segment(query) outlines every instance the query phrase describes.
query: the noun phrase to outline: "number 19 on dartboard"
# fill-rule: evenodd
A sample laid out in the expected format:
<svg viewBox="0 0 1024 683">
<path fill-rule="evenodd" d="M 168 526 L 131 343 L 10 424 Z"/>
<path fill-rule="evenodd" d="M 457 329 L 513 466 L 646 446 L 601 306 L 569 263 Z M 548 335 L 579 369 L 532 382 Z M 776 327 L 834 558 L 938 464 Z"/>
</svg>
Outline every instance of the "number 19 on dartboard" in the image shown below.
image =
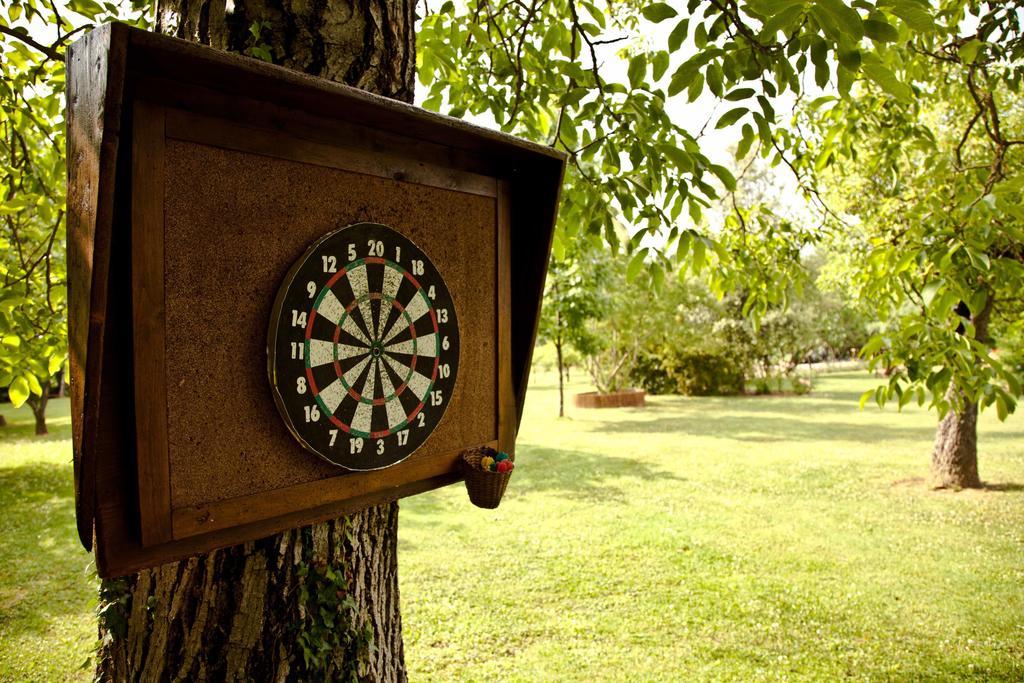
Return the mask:
<svg viewBox="0 0 1024 683">
<path fill-rule="evenodd" d="M 290 432 L 307 449 L 335 464 L 353 470 L 374 470 L 400 462 L 422 445 L 441 419 L 454 393 L 459 361 L 459 331 L 454 303 L 442 276 L 426 254 L 402 234 L 382 224 L 360 223 L 331 232 L 315 242 L 289 270 L 275 300 L 268 335 L 268 371 L 276 404 Z"/>
</svg>

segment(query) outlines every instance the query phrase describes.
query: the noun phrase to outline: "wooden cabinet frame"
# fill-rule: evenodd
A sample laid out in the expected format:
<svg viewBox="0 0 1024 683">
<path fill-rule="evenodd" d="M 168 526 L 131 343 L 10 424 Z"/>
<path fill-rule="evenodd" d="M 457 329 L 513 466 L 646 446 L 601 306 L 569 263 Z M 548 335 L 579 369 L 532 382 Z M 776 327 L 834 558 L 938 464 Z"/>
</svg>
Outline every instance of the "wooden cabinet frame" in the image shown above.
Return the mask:
<svg viewBox="0 0 1024 683">
<path fill-rule="evenodd" d="M 489 443 L 513 454 L 529 370 L 565 157 L 551 150 L 363 92 L 226 53 L 113 24 L 76 41 L 69 53 L 69 247 L 71 382 L 77 516 L 80 536 L 88 549 L 95 539 L 99 574 L 113 576 L 324 519 L 459 481 L 458 452 L 474 443 L 435 444 L 431 457 L 415 457 L 378 472 L 336 474 L 195 504 L 175 504 L 169 445 L 165 225 L 165 145 L 171 140 L 341 171 L 493 201 L 494 264 L 477 264 L 489 274 L 480 284 L 493 289 L 494 339 L 481 353 L 493 353 L 495 405 Z M 268 387 L 261 400 L 273 401 Z"/>
</svg>

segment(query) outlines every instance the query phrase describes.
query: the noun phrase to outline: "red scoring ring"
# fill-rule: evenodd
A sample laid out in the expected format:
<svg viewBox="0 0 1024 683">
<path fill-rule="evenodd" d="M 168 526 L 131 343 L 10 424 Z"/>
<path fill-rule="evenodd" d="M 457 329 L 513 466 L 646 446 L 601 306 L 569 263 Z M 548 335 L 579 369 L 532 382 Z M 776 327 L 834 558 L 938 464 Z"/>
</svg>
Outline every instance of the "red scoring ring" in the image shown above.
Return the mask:
<svg viewBox="0 0 1024 683">
<path fill-rule="evenodd" d="M 313 396 L 319 396 L 319 391 L 311 367 L 306 366 L 307 379 Z M 315 307 L 309 310 L 305 337 L 307 341 L 311 339 L 312 326 L 316 316 Z M 428 310 L 435 335 L 439 335 L 439 328 L 435 311 L 432 304 L 428 301 Z M 348 271 L 344 266 L 328 280 L 325 287 L 330 288 Z M 407 269 L 402 269 L 403 274 L 415 287 L 418 293 L 422 292 L 422 287 L 414 276 Z M 330 421 L 346 433 L 350 433 L 350 426 L 343 423 L 332 413 L 329 417 Z M 436 382 L 440 359 L 438 353 L 435 357 L 430 380 L 431 386 Z M 422 400 L 407 418 L 407 424 L 412 421 L 426 405 Z M 385 259 L 374 257 L 366 257 L 363 263 L 385 264 Z M 391 429 L 380 432 L 371 432 L 371 438 L 382 438 L 391 434 Z M 333 341 L 337 346 L 341 329 L 338 321 L 334 323 L 336 328 Z M 342 373 L 339 362 L 335 360 L 334 364 L 337 376 L 341 379 Z M 361 395 L 350 387 L 349 394 L 357 400 L 361 400 Z M 408 383 L 404 383 L 394 392 L 397 398 L 405 389 Z M 370 300 L 379 300 L 383 298 L 381 293 L 370 293 Z M 405 307 L 393 299 L 392 305 L 404 313 Z M 348 314 L 359 302 L 353 301 L 345 308 Z M 418 358 L 414 353 L 410 369 L 415 370 Z M 382 398 L 373 400 L 373 405 L 384 405 L 386 401 Z M 415 325 L 410 325 L 412 338 L 416 339 Z"/>
</svg>

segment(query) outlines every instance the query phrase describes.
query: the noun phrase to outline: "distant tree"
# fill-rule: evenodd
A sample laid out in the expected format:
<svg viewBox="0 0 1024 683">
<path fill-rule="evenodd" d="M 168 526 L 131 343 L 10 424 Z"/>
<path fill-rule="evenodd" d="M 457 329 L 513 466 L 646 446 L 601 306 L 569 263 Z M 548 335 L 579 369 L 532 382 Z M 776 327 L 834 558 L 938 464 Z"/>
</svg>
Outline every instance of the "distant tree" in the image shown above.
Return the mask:
<svg viewBox="0 0 1024 683">
<path fill-rule="evenodd" d="M 23 39 L 28 33 L 1 31 L 0 52 L 0 227 L 0 385 L 7 387 L 11 402 L 17 407 L 28 401 L 35 417 L 37 435 L 47 433 L 45 414 L 49 379 L 59 372 L 66 358 L 66 297 L 63 112 L 58 95 L 63 88 L 64 68 L 60 50 L 70 34 L 70 24 L 57 24 L 54 44 L 35 47 Z M 6 11 L 11 19 L 40 14 L 32 5 L 11 4 Z"/>
<path fill-rule="evenodd" d="M 555 346 L 559 393 L 559 417 L 564 417 L 564 384 L 567 379 L 566 357 L 570 348 L 582 356 L 588 356 L 596 351 L 597 341 L 588 329 L 587 323 L 599 317 L 603 312 L 598 292 L 601 286 L 598 259 L 604 247 L 582 236 L 575 244 L 549 263 L 548 275 L 539 333 L 541 340 L 549 341 Z"/>
<path fill-rule="evenodd" d="M 979 408 L 993 406 L 1001 420 L 1013 411 L 1022 388 L 1021 369 L 1003 363 L 993 351 L 998 332 L 1010 332 L 1024 320 L 1024 170 L 1024 113 L 1020 90 L 1024 66 L 1024 41 L 1019 3 L 940 2 L 943 32 L 892 36 L 900 41 L 883 55 L 894 68 L 894 78 L 860 83 L 850 98 L 823 97 L 807 104 L 806 164 L 825 170 L 831 203 L 849 219 L 832 215 L 834 252 L 845 255 L 845 278 L 852 293 L 874 309 L 887 328 L 864 345 L 863 354 L 889 371 L 888 383 L 864 394 L 862 401 L 929 404 L 941 416 L 931 461 L 934 486 L 980 487 L 977 459 L 977 416 Z"/>
</svg>

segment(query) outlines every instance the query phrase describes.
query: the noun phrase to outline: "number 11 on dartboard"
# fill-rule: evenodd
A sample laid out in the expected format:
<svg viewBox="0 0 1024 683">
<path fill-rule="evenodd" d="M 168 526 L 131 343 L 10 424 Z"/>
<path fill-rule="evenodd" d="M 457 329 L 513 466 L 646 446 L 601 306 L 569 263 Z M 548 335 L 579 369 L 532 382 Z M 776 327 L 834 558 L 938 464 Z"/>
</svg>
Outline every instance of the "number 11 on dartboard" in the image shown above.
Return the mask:
<svg viewBox="0 0 1024 683">
<path fill-rule="evenodd" d="M 439 423 L 454 393 L 459 361 L 459 331 L 454 302 L 442 276 L 428 256 L 409 239 L 387 226 L 362 222 L 331 232 L 312 244 L 287 273 L 275 300 L 268 333 L 268 372 L 276 405 L 289 431 L 307 449 L 333 463 L 351 470 L 373 470 L 399 463 L 421 446 Z"/>
</svg>

